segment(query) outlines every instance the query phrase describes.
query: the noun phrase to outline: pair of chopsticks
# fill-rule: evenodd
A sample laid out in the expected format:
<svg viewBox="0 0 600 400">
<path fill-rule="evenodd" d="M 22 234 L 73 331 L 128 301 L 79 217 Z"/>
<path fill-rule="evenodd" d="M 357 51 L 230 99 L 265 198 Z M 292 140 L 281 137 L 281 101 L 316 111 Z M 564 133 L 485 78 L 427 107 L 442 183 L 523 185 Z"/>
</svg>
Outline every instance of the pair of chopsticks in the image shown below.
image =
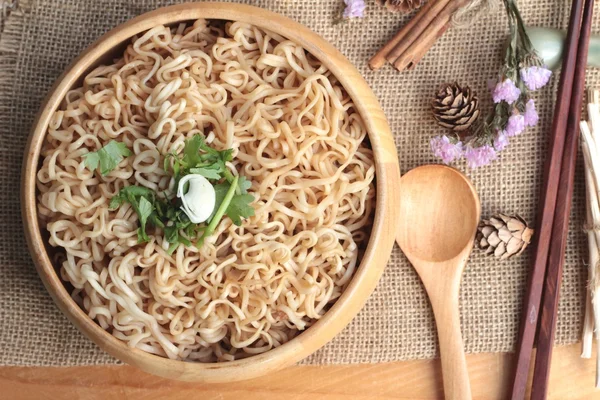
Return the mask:
<svg viewBox="0 0 600 400">
<path fill-rule="evenodd" d="M 532 262 L 532 269 L 529 278 L 521 322 L 517 352 L 517 364 L 514 376 L 511 400 L 524 400 L 529 372 L 532 352 L 538 321 L 538 312 L 541 304 L 541 319 L 537 339 L 537 350 L 535 362 L 531 395 L 532 400 L 546 399 L 557 316 L 559 295 L 574 181 L 575 164 L 577 153 L 579 128 L 584 90 L 586 68 L 594 0 L 573 0 L 559 86 L 548 155 L 544 172 L 544 185 L 541 193 L 537 232 L 536 250 Z"/>
</svg>

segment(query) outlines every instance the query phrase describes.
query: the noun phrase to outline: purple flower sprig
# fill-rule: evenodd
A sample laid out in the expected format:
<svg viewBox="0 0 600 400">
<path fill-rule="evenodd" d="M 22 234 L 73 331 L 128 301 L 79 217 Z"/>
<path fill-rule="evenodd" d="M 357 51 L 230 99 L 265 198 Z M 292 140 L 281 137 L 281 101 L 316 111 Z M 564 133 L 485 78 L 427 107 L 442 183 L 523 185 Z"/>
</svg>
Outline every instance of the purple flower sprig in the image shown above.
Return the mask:
<svg viewBox="0 0 600 400">
<path fill-rule="evenodd" d="M 344 19 L 356 18 L 360 18 L 364 17 L 364 12 L 366 8 L 365 0 L 344 0 L 345 8 L 342 15 Z"/>
<path fill-rule="evenodd" d="M 514 82 L 507 78 L 497 83 L 493 90 L 492 95 L 494 103 L 498 103 L 504 101 L 509 104 L 513 103 L 519 99 L 521 95 L 521 90 L 516 86 Z"/>
<path fill-rule="evenodd" d="M 478 120 L 472 130 L 471 135 L 465 138 L 457 137 L 440 136 L 433 138 L 430 143 L 432 152 L 446 164 L 464 158 L 470 168 L 474 168 L 488 164 L 497 158 L 497 152 L 504 150 L 509 145 L 509 138 L 519 135 L 528 127 L 535 126 L 539 119 L 534 102 L 529 93 L 538 90 L 546 85 L 550 80 L 552 72 L 544 66 L 542 60 L 531 43 L 526 30 L 515 0 L 503 0 L 508 18 L 510 33 L 510 42 L 507 47 L 504 62 L 497 80 L 491 86 L 491 93 L 494 104 L 494 108 L 483 121 Z"/>
<path fill-rule="evenodd" d="M 435 156 L 441 158 L 444 163 L 448 164 L 456 160 L 461 158 L 464 154 L 463 149 L 463 143 L 457 139 L 453 138 L 444 135 L 433 138 L 430 143 L 431 149 Z"/>
<path fill-rule="evenodd" d="M 529 90 L 534 91 L 539 89 L 545 86 L 548 82 L 552 74 L 550 70 L 545 67 L 535 65 L 531 65 L 533 66 L 525 67 L 520 69 L 520 75 L 521 79 L 525 85 Z"/>
</svg>

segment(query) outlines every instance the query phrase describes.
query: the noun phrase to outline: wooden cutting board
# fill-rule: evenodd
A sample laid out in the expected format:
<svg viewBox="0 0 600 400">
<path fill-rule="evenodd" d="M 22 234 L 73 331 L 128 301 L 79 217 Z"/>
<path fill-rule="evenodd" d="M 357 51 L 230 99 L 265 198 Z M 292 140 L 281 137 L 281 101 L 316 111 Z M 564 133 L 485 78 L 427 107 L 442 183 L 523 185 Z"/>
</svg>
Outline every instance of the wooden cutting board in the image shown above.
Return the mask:
<svg viewBox="0 0 600 400">
<path fill-rule="evenodd" d="M 187 399 L 252 400 L 313 399 L 317 400 L 426 399 L 443 399 L 443 389 L 439 359 L 381 364 L 369 364 L 346 366 L 294 366 L 271 376 L 234 384 L 205 385 L 179 382 L 151 376 L 129 366 L 60 367 L 0 367 L 0 398 L 13 400 L 28 399 L 83 399 L 88 400 L 123 399 L 142 400 Z M 594 390 L 595 359 L 584 360 L 579 357 L 580 344 L 555 348 L 551 373 L 549 399 L 563 400 L 574 399 L 600 399 L 600 390 Z M 494 400 L 507 398 L 512 358 L 511 354 L 496 353 L 492 354 L 473 354 L 466 356 L 474 399 Z"/>
</svg>

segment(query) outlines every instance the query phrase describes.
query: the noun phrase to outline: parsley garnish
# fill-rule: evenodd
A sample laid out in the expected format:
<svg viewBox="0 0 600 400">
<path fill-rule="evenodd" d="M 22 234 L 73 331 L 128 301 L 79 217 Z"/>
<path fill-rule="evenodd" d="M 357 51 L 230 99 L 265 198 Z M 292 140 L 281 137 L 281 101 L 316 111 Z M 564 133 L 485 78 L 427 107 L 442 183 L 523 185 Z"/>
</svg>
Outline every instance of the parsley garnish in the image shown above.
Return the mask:
<svg viewBox="0 0 600 400">
<path fill-rule="evenodd" d="M 240 226 L 243 218 L 248 218 L 254 215 L 254 210 L 250 205 L 255 198 L 251 195 L 247 194 L 247 190 L 250 186 L 250 182 L 245 179 L 247 178 L 243 177 L 235 177 L 232 183 L 226 181 L 215 186 L 216 202 L 215 208 L 219 209 L 222 204 L 226 204 L 225 213 L 233 222 L 235 225 Z M 228 204 L 225 201 L 229 192 L 234 192 Z"/>
<path fill-rule="evenodd" d="M 83 155 L 86 167 L 93 171 L 100 166 L 100 171 L 102 176 L 105 176 L 111 172 L 122 161 L 124 157 L 128 157 L 132 154 L 131 152 L 124 143 L 118 142 L 112 140 L 105 146 L 97 151 L 88 153 Z"/>
<path fill-rule="evenodd" d="M 200 239 L 202 243 L 204 239 L 212 234 L 225 213 L 227 212 L 235 194 L 235 189 L 236 189 L 239 177 L 236 176 L 232 184 L 228 188 L 220 202 L 220 204 L 216 205 L 216 211 L 211 218 L 208 226 Z M 252 214 L 254 214 L 253 210 L 252 208 Z"/>
<path fill-rule="evenodd" d="M 220 172 L 215 169 L 211 169 L 205 168 L 200 167 L 202 168 L 190 168 L 189 171 L 192 174 L 197 174 L 201 175 L 210 180 L 217 180 L 221 178 Z"/>
<path fill-rule="evenodd" d="M 231 161 L 233 149 L 229 149 L 221 151 L 214 149 L 206 144 L 203 136 L 198 134 L 185 141 L 183 156 L 173 153 L 168 154 L 165 158 L 164 165 L 164 170 L 168 171 L 172 169 L 176 187 L 180 178 L 188 174 L 199 174 L 210 180 L 214 180 L 218 181 L 229 175 L 229 180 L 234 178 L 226 167 L 226 162 Z M 170 169 L 170 160 L 172 160 L 172 164 Z"/>
<path fill-rule="evenodd" d="M 165 158 L 164 167 L 165 171 L 172 170 L 176 187 L 180 178 L 189 174 L 198 174 L 203 176 L 213 184 L 216 196 L 215 209 L 206 223 L 193 224 L 181 208 L 181 202 L 178 198 L 168 199 L 164 195 L 161 199 L 153 190 L 138 186 L 127 186 L 111 199 L 109 209 L 114 210 L 127 201 L 137 213 L 140 224 L 138 231 L 138 243 L 149 241 L 145 228 L 150 225 L 163 229 L 164 240 L 170 244 L 168 251 L 171 255 L 180 244 L 190 246 L 194 240 L 200 247 L 206 238 L 213 234 L 217 226 L 224 216 L 229 217 L 235 225 L 241 226 L 242 219 L 254 216 L 254 210 L 251 204 L 255 198 L 247 192 L 252 183 L 243 176 L 234 176 L 225 164 L 232 159 L 232 149 L 220 151 L 208 146 L 201 135 L 196 135 L 186 141 L 182 154 L 170 153 Z"/>
<path fill-rule="evenodd" d="M 141 225 L 138 229 L 138 242 L 143 243 L 150 240 L 146 232 L 146 226 L 148 222 L 163 229 L 164 225 L 158 214 L 159 210 L 164 208 L 159 199 L 156 199 L 155 193 L 151 190 L 147 188 L 138 186 L 129 186 L 120 190 L 117 196 L 112 197 L 109 206 L 109 210 L 114 210 L 127 201 L 133 207 L 137 214 Z"/>
</svg>

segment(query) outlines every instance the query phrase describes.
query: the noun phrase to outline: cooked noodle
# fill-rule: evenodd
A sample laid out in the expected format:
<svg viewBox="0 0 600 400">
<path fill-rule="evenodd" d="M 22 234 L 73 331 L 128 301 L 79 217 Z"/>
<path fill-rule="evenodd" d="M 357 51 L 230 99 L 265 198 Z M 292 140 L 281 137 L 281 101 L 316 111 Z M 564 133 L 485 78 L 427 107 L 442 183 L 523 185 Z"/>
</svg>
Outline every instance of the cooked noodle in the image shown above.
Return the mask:
<svg viewBox="0 0 600 400">
<path fill-rule="evenodd" d="M 285 343 L 320 318 L 344 290 L 357 267 L 360 249 L 368 237 L 375 194 L 373 154 L 364 142 L 367 131 L 349 96 L 326 68 L 300 46 L 272 32 L 248 24 L 196 21 L 192 25 L 158 26 L 135 38 L 115 64 L 98 67 L 86 76 L 81 87 L 70 91 L 51 121 L 42 153 L 43 164 L 38 173 L 39 215 L 50 234 L 50 245 L 65 249 L 57 257 L 62 278 L 73 286 L 72 296 L 99 325 L 130 346 L 165 357 L 206 362 L 233 360 L 261 353 Z M 199 133 L 216 149 L 234 148 L 234 157 L 228 168 L 250 179 L 256 215 L 237 227 L 226 217 L 200 248 L 181 245 L 169 256 L 161 229 L 149 227 L 150 243 L 137 244 L 138 215 L 128 204 L 109 212 L 108 201 L 126 185 L 141 185 L 173 197 L 176 190 L 172 176 L 163 170 L 164 155 L 172 151 L 181 152 L 185 139 Z M 97 150 L 113 139 L 126 144 L 133 154 L 105 177 L 85 167 L 82 155 Z"/>
</svg>

